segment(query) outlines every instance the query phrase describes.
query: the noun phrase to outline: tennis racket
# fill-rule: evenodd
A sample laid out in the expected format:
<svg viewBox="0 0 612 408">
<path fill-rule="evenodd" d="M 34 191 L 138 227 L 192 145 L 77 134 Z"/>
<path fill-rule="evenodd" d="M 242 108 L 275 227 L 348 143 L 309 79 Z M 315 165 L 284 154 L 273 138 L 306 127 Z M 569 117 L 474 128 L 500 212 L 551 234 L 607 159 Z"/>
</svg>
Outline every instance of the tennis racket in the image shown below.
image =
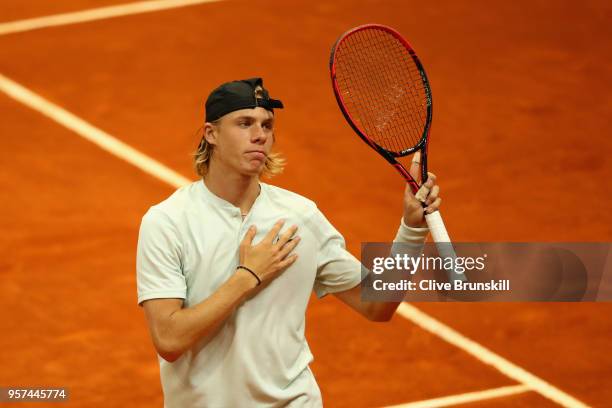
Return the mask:
<svg viewBox="0 0 612 408">
<path fill-rule="evenodd" d="M 430 86 L 424 69 L 414 50 L 398 32 L 387 26 L 376 24 L 368 24 L 353 28 L 341 35 L 331 49 L 330 70 L 333 90 L 340 109 L 352 129 L 371 147 L 389 162 L 402 176 L 410 186 L 417 199 L 424 203 L 428 192 L 418 184 L 398 159 L 421 151 L 420 173 L 422 184 L 427 180 L 427 152 L 432 119 L 432 98 Z M 457 257 L 439 211 L 424 216 L 441 257 Z M 451 271 L 448 276 L 453 280 L 457 279 L 466 280 L 464 275 Z"/>
</svg>

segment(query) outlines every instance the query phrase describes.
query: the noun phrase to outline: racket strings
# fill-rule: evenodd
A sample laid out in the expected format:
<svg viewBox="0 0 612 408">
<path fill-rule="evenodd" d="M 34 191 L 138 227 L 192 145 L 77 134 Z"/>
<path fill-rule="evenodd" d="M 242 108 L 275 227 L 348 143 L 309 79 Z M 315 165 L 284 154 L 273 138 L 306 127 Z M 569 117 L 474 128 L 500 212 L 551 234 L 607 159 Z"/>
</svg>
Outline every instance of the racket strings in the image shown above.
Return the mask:
<svg viewBox="0 0 612 408">
<path fill-rule="evenodd" d="M 355 123 L 366 135 L 383 148 L 399 153 L 407 149 L 415 147 L 419 144 L 424 136 L 424 131 L 428 118 L 428 92 L 419 68 L 405 46 L 390 33 L 375 28 L 357 32 L 345 38 L 336 51 L 336 82 L 347 111 Z"/>
<path fill-rule="evenodd" d="M 416 66 L 403 45 L 394 37 L 385 32 L 369 30 L 367 32 L 370 40 L 375 43 L 384 39 L 393 41 L 384 43 L 389 45 L 386 49 L 392 52 L 392 54 L 386 53 L 382 54 L 388 58 L 382 60 L 385 64 L 384 68 L 378 82 L 382 89 L 393 89 L 393 92 L 409 92 L 411 97 L 403 98 L 403 102 L 410 105 L 407 109 L 396 111 L 395 121 L 391 120 L 389 124 L 391 128 L 397 131 L 406 131 L 397 124 L 409 122 L 408 131 L 407 135 L 411 139 L 409 144 L 413 146 L 417 144 L 421 137 L 422 124 L 424 121 L 419 122 L 415 113 L 419 113 L 417 102 L 418 95 L 416 86 L 423 84 L 419 74 L 415 76 Z M 395 141 L 399 143 L 400 147 L 406 145 L 400 138 L 394 137 Z M 406 84 L 406 67 L 410 79 Z M 383 51 L 385 48 L 379 46 L 375 49 Z M 380 34 L 386 36 L 381 38 Z"/>
</svg>

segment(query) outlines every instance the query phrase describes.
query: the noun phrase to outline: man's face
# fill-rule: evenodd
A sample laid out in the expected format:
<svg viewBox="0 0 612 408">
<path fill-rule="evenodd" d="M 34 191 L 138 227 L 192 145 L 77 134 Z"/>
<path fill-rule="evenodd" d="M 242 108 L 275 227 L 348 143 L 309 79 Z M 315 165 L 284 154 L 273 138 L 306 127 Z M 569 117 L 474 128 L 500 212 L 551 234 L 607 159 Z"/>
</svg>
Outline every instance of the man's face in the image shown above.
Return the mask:
<svg viewBox="0 0 612 408">
<path fill-rule="evenodd" d="M 271 150 L 274 139 L 273 131 L 274 127 L 274 114 L 263 108 L 258 107 L 253 109 L 243 109 L 232 112 L 222 117 L 217 125 L 212 127 L 207 133 L 207 141 L 215 145 L 212 161 L 217 161 L 224 171 L 235 171 L 240 174 L 252 176 L 261 174 L 267 157 Z"/>
</svg>

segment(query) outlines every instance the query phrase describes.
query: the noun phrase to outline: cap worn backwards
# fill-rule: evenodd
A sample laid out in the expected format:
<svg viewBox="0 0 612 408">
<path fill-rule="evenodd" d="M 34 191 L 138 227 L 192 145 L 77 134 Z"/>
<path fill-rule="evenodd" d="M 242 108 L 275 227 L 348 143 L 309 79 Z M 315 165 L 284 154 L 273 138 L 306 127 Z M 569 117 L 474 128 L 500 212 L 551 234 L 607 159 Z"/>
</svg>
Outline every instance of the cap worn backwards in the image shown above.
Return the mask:
<svg viewBox="0 0 612 408">
<path fill-rule="evenodd" d="M 211 92 L 206 101 L 206 122 L 212 122 L 231 112 L 242 109 L 261 107 L 273 112 L 273 108 L 284 108 L 283 103 L 279 100 L 270 98 L 267 90 L 263 86 L 263 82 L 262 78 L 249 78 L 251 79 L 233 81 L 222 84 Z M 257 92 L 259 86 L 261 90 Z"/>
</svg>

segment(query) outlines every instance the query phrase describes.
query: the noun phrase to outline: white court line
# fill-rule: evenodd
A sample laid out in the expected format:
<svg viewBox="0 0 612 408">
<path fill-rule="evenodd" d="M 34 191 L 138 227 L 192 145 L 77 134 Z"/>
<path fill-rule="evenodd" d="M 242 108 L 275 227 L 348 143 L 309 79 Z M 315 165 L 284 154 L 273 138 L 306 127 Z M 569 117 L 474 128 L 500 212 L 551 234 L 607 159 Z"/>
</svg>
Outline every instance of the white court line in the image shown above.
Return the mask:
<svg viewBox="0 0 612 408">
<path fill-rule="evenodd" d="M 188 179 L 157 161 L 108 134 L 6 77 L 0 74 L 0 90 L 16 100 L 48 117 L 112 154 L 174 187 L 178 187 L 190 183 Z M 585 404 L 548 383 L 471 340 L 411 305 L 402 303 L 398 309 L 398 314 L 411 321 L 417 325 L 470 354 L 479 360 L 494 367 L 507 376 L 565 407 L 572 408 L 587 408 Z"/>
<path fill-rule="evenodd" d="M 175 187 L 181 186 L 190 183 L 188 179 L 164 165 L 87 122 L 55 104 L 47 100 L 0 74 L 0 90 L 12 98 L 50 118 L 55 121 L 105 150 L 151 175 Z"/>
<path fill-rule="evenodd" d="M 154 0 L 150 1 L 144 1 L 91 9 L 75 12 L 66 13 L 33 18 L 8 22 L 0 23 L 0 35 L 33 30 L 48 27 L 65 25 L 97 20 L 128 15 L 144 13 L 173 8 L 183 7 L 205 3 L 215 2 L 221 0 Z"/>
<path fill-rule="evenodd" d="M 513 386 L 507 386 L 498 388 L 455 395 L 413 402 L 404 404 L 389 406 L 384 408 L 438 408 L 485 400 L 523 393 L 531 390 L 527 385 L 515 385 Z"/>
<path fill-rule="evenodd" d="M 483 346 L 468 338 L 413 306 L 403 302 L 398 309 L 397 313 L 424 329 L 466 352 L 484 363 L 492 366 L 502 373 L 514 380 L 529 387 L 530 389 L 539 393 L 545 397 L 565 407 L 572 408 L 587 408 L 587 405 L 536 376 L 491 351 Z"/>
</svg>

